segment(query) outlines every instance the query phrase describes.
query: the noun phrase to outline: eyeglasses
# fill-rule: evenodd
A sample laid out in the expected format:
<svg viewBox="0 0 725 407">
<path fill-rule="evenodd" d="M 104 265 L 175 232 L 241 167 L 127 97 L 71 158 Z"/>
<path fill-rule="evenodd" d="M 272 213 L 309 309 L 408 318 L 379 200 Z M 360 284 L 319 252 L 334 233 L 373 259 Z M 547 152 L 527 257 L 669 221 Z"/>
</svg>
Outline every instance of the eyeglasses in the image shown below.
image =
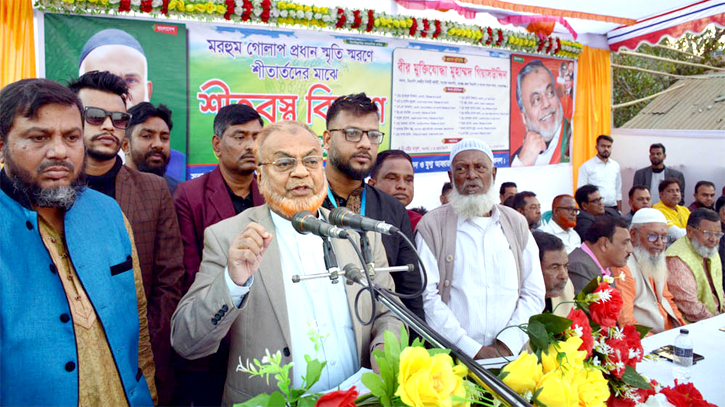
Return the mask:
<svg viewBox="0 0 725 407">
<path fill-rule="evenodd" d="M 273 165 L 276 170 L 281 173 L 288 172 L 297 167 L 299 161 L 295 158 L 288 157 L 284 158 L 280 158 L 272 162 L 261 163 L 257 164 L 260 166 L 265 165 Z M 301 159 L 302 164 L 309 170 L 314 170 L 318 169 L 322 167 L 323 160 L 323 156 L 308 156 Z"/>
<path fill-rule="evenodd" d="M 342 131 L 344 134 L 346 140 L 350 142 L 359 142 L 364 134 L 366 134 L 371 144 L 379 144 L 383 141 L 384 133 L 376 130 L 363 130 L 355 128 L 347 128 L 343 129 L 329 129 L 330 132 L 337 131 Z"/>
<path fill-rule="evenodd" d="M 668 235 L 649 234 L 647 237 L 648 242 L 653 243 L 657 242 L 657 240 L 661 240 L 666 246 L 671 240 L 671 237 Z"/>
<path fill-rule="evenodd" d="M 719 232 L 707 231 L 699 228 L 697 227 L 692 227 L 695 229 L 703 233 L 703 234 L 708 240 L 712 237 L 714 237 L 718 240 L 722 238 L 724 234 L 725 233 Z"/>
<path fill-rule="evenodd" d="M 603 201 L 603 198 L 601 197 L 593 200 L 589 200 L 588 203 L 599 203 Z"/>
<path fill-rule="evenodd" d="M 555 209 L 566 211 L 571 214 L 576 215 L 578 215 L 580 211 L 580 209 L 573 207 L 559 207 L 554 209 L 557 210 Z"/>
<path fill-rule="evenodd" d="M 84 108 L 85 119 L 88 124 L 95 125 L 102 125 L 110 115 L 113 126 L 120 129 L 126 129 L 129 125 L 132 115 L 125 112 L 109 112 L 104 109 L 96 107 L 88 106 Z"/>
</svg>

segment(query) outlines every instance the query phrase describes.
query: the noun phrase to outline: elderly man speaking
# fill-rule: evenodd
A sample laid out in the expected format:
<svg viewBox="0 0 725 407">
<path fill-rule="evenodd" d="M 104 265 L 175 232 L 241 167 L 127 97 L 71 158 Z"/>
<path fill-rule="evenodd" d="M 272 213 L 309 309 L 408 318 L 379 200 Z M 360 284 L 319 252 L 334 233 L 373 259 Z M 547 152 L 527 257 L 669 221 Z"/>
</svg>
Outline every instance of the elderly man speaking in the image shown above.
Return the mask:
<svg viewBox="0 0 725 407">
<path fill-rule="evenodd" d="M 499 333 L 505 327 L 524 323 L 533 315 L 541 312 L 544 307 L 545 287 L 536 245 L 524 217 L 512 209 L 494 203 L 499 200 L 494 185 L 496 169 L 493 165 L 493 154 L 488 145 L 477 139 L 464 139 L 452 147 L 449 176 L 453 185 L 449 203 L 426 214 L 418 224 L 416 240 L 417 246 L 428 274 L 428 282 L 424 296 L 424 309 L 427 323 L 472 358 L 482 359 L 505 355 L 517 354 L 526 342 L 526 335 L 516 328 Z"/>
<path fill-rule="evenodd" d="M 282 351 L 284 364 L 294 362 L 290 377 L 295 387 L 300 387 L 307 370 L 306 354 L 328 362 L 318 382 L 310 390 L 317 391 L 335 388 L 363 366 L 369 367 L 372 349 L 383 344 L 384 330 L 400 333 L 403 323 L 379 303 L 373 324 L 363 326 L 354 315 L 355 297 L 360 287 L 332 283 L 327 279 L 317 279 L 294 284 L 291 276 L 326 272 L 321 237 L 296 233 L 290 220 L 296 212 L 305 210 L 326 215 L 328 211 L 320 208 L 327 191 L 321 145 L 316 135 L 305 124 L 283 120 L 266 128 L 257 136 L 257 158 L 259 188 L 267 203 L 215 224 L 205 229 L 202 261 L 194 282 L 180 303 L 172 319 L 172 345 L 183 357 L 194 359 L 215 353 L 222 339 L 231 332 L 231 345 L 223 403 L 226 407 L 261 393 L 269 393 L 277 389 L 276 383 L 235 372 L 239 362 L 263 357 L 266 351 Z M 340 266 L 353 262 L 362 268 L 352 246 L 347 241 L 333 240 L 332 245 Z M 388 266 L 380 235 L 371 236 L 371 249 L 376 267 Z M 362 317 L 368 319 L 374 307 L 369 296 L 362 295 L 358 304 Z M 377 272 L 374 280 L 377 285 L 391 289 L 395 286 L 389 273 Z M 319 348 L 307 337 L 312 323 L 326 339 Z"/>
</svg>

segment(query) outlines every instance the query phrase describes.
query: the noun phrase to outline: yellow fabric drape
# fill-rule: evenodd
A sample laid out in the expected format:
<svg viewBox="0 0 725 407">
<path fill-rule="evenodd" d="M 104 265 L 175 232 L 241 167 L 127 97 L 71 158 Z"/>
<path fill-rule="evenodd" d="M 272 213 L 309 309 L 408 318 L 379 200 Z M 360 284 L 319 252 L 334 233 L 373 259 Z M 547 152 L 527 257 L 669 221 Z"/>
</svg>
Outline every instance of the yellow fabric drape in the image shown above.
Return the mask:
<svg viewBox="0 0 725 407">
<path fill-rule="evenodd" d="M 35 52 L 33 24 L 33 17 L 32 0 L 1 0 L 0 6 L 0 88 L 21 79 L 36 77 Z"/>
<path fill-rule="evenodd" d="M 573 187 L 576 191 L 579 166 L 596 154 L 595 146 L 596 138 L 602 134 L 610 135 L 611 129 L 611 102 L 612 86 L 610 50 L 597 49 L 584 46 L 578 60 L 576 95 L 575 108 L 573 120 L 573 140 L 572 149 Z"/>
</svg>

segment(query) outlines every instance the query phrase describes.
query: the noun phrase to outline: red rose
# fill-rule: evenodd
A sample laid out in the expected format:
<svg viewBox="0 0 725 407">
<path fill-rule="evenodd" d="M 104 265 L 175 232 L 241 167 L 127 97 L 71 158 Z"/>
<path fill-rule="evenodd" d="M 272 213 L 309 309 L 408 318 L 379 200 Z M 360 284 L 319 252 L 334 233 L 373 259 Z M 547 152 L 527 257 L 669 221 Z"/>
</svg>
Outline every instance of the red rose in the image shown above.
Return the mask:
<svg viewBox="0 0 725 407">
<path fill-rule="evenodd" d="M 587 357 L 592 357 L 593 339 L 592 330 L 587 315 L 582 310 L 576 309 L 572 309 L 568 315 L 567 318 L 573 321 L 570 329 L 575 329 L 580 328 L 582 332 L 581 338 L 583 342 L 579 349 L 580 350 L 587 350 Z"/>
<path fill-rule="evenodd" d="M 337 391 L 328 393 L 324 395 L 316 402 L 315 407 L 355 407 L 355 401 L 359 395 L 354 386 L 346 391 Z"/>
<path fill-rule="evenodd" d="M 668 387 L 663 388 L 660 393 L 664 394 L 669 402 L 677 407 L 685 406 L 688 407 L 716 407 L 715 405 L 704 400 L 701 394 L 692 383 L 679 383 L 676 379 L 674 388 Z"/>
<path fill-rule="evenodd" d="M 337 9 L 338 13 L 338 20 L 335 26 L 337 28 L 342 28 L 344 25 L 346 21 L 346 17 L 343 9 L 341 8 L 339 8 Z"/>
<path fill-rule="evenodd" d="M 628 360 L 627 364 L 635 368 L 637 363 L 641 361 L 643 357 L 643 350 L 640 338 L 640 334 L 633 325 L 626 325 L 623 331 L 625 338 L 624 338 L 630 350 L 630 355 L 636 355 Z"/>
<path fill-rule="evenodd" d="M 610 374 L 618 378 L 622 377 L 625 371 L 627 362 L 629 358 L 629 348 L 627 342 L 621 339 L 608 338 L 605 343 L 611 348 L 611 352 L 608 356 L 608 360 L 614 365 L 610 367 Z"/>
<path fill-rule="evenodd" d="M 368 9 L 368 20 L 365 32 L 371 32 L 374 26 L 374 12 L 371 8 L 369 11 Z"/>
<path fill-rule="evenodd" d="M 612 287 L 607 282 L 603 282 L 592 292 L 595 294 L 600 294 L 600 299 L 590 305 L 590 313 L 593 321 L 603 327 L 607 327 L 607 328 L 615 326 L 623 304 L 623 300 L 619 291 Z"/>
<path fill-rule="evenodd" d="M 614 394 L 611 394 L 609 398 L 606 403 L 608 407 L 635 407 L 636 403 L 634 400 L 626 398 L 624 399 L 617 398 Z"/>
</svg>

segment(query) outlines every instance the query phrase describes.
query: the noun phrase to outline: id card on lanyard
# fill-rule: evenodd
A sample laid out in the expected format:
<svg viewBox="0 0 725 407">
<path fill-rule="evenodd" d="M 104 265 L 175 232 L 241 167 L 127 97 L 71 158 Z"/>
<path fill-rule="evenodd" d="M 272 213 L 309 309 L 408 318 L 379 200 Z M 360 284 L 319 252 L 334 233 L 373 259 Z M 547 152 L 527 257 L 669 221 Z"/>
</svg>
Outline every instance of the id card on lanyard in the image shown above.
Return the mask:
<svg viewBox="0 0 725 407">
<path fill-rule="evenodd" d="M 366 208 L 366 192 L 367 190 L 365 186 L 363 186 L 363 192 L 361 198 L 360 216 L 365 216 Z M 334 208 L 337 208 L 338 206 L 337 202 L 333 195 L 330 187 L 328 185 L 328 197 L 330 201 Z"/>
</svg>

